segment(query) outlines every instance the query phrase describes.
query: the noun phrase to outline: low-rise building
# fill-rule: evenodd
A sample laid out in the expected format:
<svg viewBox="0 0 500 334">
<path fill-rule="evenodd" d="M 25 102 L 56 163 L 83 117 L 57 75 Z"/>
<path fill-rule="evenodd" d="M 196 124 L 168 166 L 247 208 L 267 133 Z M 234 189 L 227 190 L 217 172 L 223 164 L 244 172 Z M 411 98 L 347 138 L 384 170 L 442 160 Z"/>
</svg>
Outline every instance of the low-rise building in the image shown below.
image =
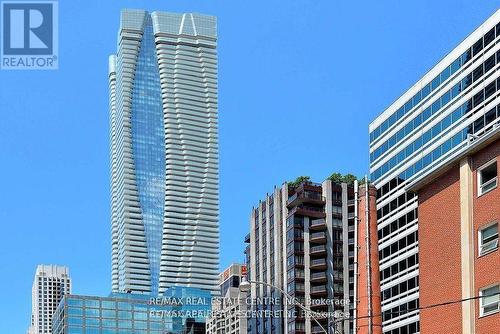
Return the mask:
<svg viewBox="0 0 500 334">
<path fill-rule="evenodd" d="M 239 290 L 239 286 L 242 280 L 246 278 L 246 265 L 238 264 L 233 264 L 219 275 L 219 284 L 221 297 L 216 300 L 218 301 L 213 303 L 212 315 L 207 321 L 207 334 L 234 334 L 247 333 L 247 320 L 246 316 L 247 304 L 245 299 L 246 295 L 242 295 Z"/>
<path fill-rule="evenodd" d="M 184 287 L 174 287 L 169 289 L 161 297 L 153 297 L 146 295 L 119 293 L 113 293 L 108 297 L 72 295 L 66 295 L 61 301 L 53 317 L 53 334 L 201 334 L 205 333 L 205 319 L 210 314 L 212 299 L 210 291 Z"/>
</svg>

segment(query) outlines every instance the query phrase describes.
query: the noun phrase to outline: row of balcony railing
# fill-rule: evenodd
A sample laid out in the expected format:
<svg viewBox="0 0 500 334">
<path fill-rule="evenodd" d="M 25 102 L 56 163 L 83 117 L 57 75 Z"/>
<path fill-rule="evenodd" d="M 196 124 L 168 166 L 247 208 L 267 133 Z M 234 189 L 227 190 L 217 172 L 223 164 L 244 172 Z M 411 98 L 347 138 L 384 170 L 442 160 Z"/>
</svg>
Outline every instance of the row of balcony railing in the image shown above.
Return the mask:
<svg viewBox="0 0 500 334">
<path fill-rule="evenodd" d="M 302 199 L 320 201 L 325 201 L 325 197 L 323 196 L 319 193 L 311 191 L 301 191 L 303 192 L 298 192 L 288 198 L 287 204 L 291 203 L 297 199 Z"/>
<path fill-rule="evenodd" d="M 325 252 L 327 250 L 325 245 L 317 245 L 319 246 L 314 246 L 310 248 L 310 253 Z"/>
</svg>

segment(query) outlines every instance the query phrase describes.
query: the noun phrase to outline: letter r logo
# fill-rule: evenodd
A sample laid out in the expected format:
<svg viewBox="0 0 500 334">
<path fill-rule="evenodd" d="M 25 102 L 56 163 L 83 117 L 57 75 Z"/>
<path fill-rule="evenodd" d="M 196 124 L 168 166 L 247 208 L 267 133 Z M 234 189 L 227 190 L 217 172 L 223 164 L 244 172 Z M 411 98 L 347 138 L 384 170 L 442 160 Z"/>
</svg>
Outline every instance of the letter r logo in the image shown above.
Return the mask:
<svg viewBox="0 0 500 334">
<path fill-rule="evenodd" d="M 54 32 L 53 7 L 52 3 L 37 2 L 32 3 L 20 2 L 2 2 L 2 18 L 3 23 L 2 27 L 3 33 L 3 55 L 51 55 L 53 52 Z"/>
</svg>

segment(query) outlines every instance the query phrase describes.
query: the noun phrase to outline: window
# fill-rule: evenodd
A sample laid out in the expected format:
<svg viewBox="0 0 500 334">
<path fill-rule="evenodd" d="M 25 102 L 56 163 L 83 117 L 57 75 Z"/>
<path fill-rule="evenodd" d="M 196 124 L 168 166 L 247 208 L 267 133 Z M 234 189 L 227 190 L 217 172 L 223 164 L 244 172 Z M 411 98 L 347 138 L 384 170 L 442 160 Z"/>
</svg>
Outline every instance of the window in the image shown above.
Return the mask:
<svg viewBox="0 0 500 334">
<path fill-rule="evenodd" d="M 498 162 L 494 161 L 484 166 L 479 169 L 478 174 L 478 195 L 480 196 L 493 189 L 497 187 L 497 163 Z"/>
<path fill-rule="evenodd" d="M 479 256 L 484 255 L 498 248 L 499 237 L 498 232 L 498 223 L 496 223 L 483 228 L 479 232 Z"/>
<path fill-rule="evenodd" d="M 495 285 L 490 287 L 484 288 L 479 290 L 480 300 L 480 316 L 484 316 L 498 312 L 500 310 L 499 306 L 500 302 L 500 285 Z"/>
</svg>

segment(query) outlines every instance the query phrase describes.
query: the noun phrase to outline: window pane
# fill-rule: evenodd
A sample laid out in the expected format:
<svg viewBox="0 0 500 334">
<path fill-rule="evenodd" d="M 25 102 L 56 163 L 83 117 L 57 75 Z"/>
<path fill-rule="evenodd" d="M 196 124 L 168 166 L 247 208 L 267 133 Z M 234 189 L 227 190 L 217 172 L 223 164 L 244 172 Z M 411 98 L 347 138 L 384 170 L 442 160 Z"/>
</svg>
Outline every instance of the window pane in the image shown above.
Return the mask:
<svg viewBox="0 0 500 334">
<path fill-rule="evenodd" d="M 482 290 L 482 296 L 485 296 L 482 298 L 483 304 L 483 306 L 488 305 L 494 303 L 498 303 L 500 300 L 500 286 L 497 285 L 486 289 Z"/>
<path fill-rule="evenodd" d="M 492 237 L 498 237 L 498 224 L 496 224 L 486 228 L 481 231 L 482 240 L 483 244 L 485 242 L 491 241 Z"/>
<path fill-rule="evenodd" d="M 481 174 L 481 184 L 483 184 L 497 177 L 497 166 L 496 162 L 489 166 L 482 169 Z"/>
<path fill-rule="evenodd" d="M 483 48 L 483 40 L 482 38 L 474 44 L 472 48 L 473 50 L 473 56 L 476 56 Z"/>
</svg>

